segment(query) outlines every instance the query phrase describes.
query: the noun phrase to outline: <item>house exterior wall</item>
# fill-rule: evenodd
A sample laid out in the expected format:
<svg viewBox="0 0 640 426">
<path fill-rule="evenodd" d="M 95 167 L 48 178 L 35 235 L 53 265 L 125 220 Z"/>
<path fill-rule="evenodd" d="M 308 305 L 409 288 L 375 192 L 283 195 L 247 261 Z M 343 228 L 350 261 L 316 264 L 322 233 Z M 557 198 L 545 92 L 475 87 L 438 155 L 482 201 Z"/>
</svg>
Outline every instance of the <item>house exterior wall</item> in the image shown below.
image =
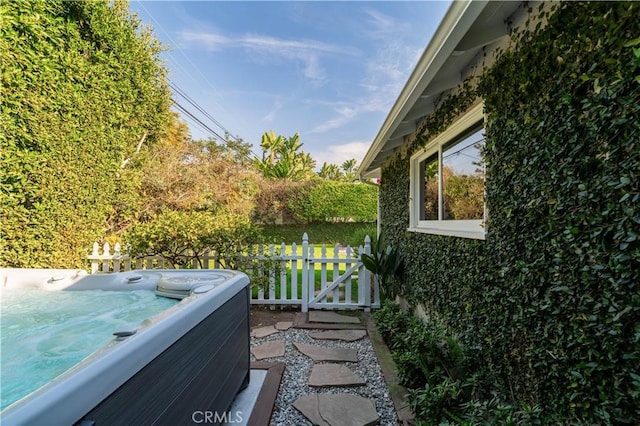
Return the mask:
<svg viewBox="0 0 640 426">
<path fill-rule="evenodd" d="M 381 230 L 385 239 L 399 248 L 404 257 L 403 296 L 412 306 L 419 306 L 429 320 L 445 323 L 477 358 L 483 378 L 491 378 L 497 390 L 519 402 L 535 403 L 562 419 L 579 419 L 586 421 L 640 422 L 637 411 L 640 382 L 636 380 L 640 339 L 640 141 L 640 52 L 634 42 L 640 33 L 640 7 L 634 3 L 571 3 L 525 13 L 512 41 L 503 42 L 497 58 L 488 50 L 466 69 L 473 78 L 442 97 L 435 112 L 383 168 L 380 189 Z M 486 200 L 488 212 L 486 241 L 408 232 L 410 157 L 481 98 L 485 103 L 486 146 L 484 154 L 487 167 Z M 531 32 L 520 32 L 526 25 Z M 545 24 L 537 28 L 536 19 Z"/>
</svg>

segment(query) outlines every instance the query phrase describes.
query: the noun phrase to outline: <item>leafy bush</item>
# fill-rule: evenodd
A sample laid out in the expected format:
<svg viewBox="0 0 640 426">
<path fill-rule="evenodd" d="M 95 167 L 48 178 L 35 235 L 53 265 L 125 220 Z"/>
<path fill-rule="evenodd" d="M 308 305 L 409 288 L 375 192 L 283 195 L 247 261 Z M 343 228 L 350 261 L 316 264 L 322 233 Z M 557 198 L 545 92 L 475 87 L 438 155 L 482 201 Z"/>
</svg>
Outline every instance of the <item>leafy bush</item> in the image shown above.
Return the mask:
<svg viewBox="0 0 640 426">
<path fill-rule="evenodd" d="M 308 234 L 310 242 L 316 244 L 325 244 L 332 245 L 336 244 L 349 245 L 354 248 L 364 244 L 365 237 L 368 236 L 373 239 L 377 233 L 375 221 L 365 223 L 318 223 L 299 225 L 290 225 L 260 226 L 262 242 L 278 244 L 282 242 L 289 243 L 295 242 L 300 243 L 304 232 Z"/>
<path fill-rule="evenodd" d="M 287 201 L 287 206 L 297 218 L 307 223 L 318 222 L 340 222 L 344 221 L 357 222 L 374 221 L 377 217 L 377 187 L 360 183 L 348 183 L 323 180 L 319 180 L 306 191 L 298 193 L 295 197 Z"/>
<path fill-rule="evenodd" d="M 259 194 L 256 200 L 255 219 L 259 222 L 266 224 L 292 224 L 328 222 L 360 222 L 375 221 L 377 217 L 377 188 L 371 185 L 314 179 L 300 182 L 294 182 L 286 180 L 267 181 L 263 183 Z"/>
<path fill-rule="evenodd" d="M 161 256 L 170 261 L 176 268 L 192 265 L 194 260 L 202 267 L 204 254 L 209 251 L 215 251 L 218 255 L 223 267 L 234 269 L 238 267 L 238 253 L 242 253 L 242 248 L 256 241 L 256 230 L 251 224 L 248 218 L 227 212 L 215 214 L 208 212 L 196 212 L 166 211 L 159 214 L 147 222 L 138 222 L 124 235 L 130 253 L 133 257 L 156 256 Z"/>
<path fill-rule="evenodd" d="M 400 273 L 402 265 L 402 257 L 396 248 L 389 245 L 385 247 L 382 242 L 384 240 L 380 237 L 372 245 L 371 254 L 361 253 L 361 260 L 365 268 L 374 274 L 380 289 L 382 295 L 393 300 L 401 292 L 400 281 L 396 280 L 396 276 Z"/>
<path fill-rule="evenodd" d="M 415 415 L 418 424 L 543 424 L 540 407 L 530 407 L 526 404 L 515 406 L 507 402 L 508 398 L 496 395 L 490 382 L 480 381 L 477 371 L 480 367 L 472 351 L 463 349 L 456 337 L 452 336 L 444 327 L 431 321 L 425 322 L 410 314 L 403 312 L 394 302 L 387 300 L 374 315 L 376 326 L 391 350 L 402 383 L 409 388 L 408 397 L 410 406 Z"/>
<path fill-rule="evenodd" d="M 417 141 L 383 168 L 380 191 L 382 231 L 405 256 L 405 297 L 413 304 L 419 303 L 455 333 L 465 348 L 473 348 L 479 381 L 491 385 L 502 402 L 493 404 L 489 394 L 477 400 L 477 413 L 503 403 L 516 418 L 525 418 L 527 412 L 541 410 L 543 419 L 554 419 L 553 423 L 616 424 L 638 424 L 640 331 L 640 237 L 640 193 L 638 136 L 640 132 L 640 64 L 639 35 L 640 7 L 634 2 L 562 2 L 554 13 L 542 18 L 547 24 L 514 34 L 515 50 L 504 52 L 481 79 L 478 91 L 467 81 L 424 122 Z M 405 232 L 408 226 L 409 157 L 466 110 L 480 96 L 484 99 L 486 119 L 486 200 L 489 216 L 486 241 Z M 450 396 L 450 387 L 437 391 Z"/>
<path fill-rule="evenodd" d="M 52 0 L 2 2 L 2 23 L 0 27 L 1 99 L 0 212 L 2 219 L 0 230 L 0 265 L 16 267 L 80 267 L 84 264 L 87 248 L 104 233 L 111 215 L 128 214 L 135 209 L 140 172 L 124 161 L 135 156 L 138 143 L 153 144 L 163 134 L 169 113 L 170 94 L 164 80 L 165 70 L 159 58 L 160 44 L 128 13 L 128 3 L 121 1 L 108 2 Z"/>
<path fill-rule="evenodd" d="M 299 196 L 299 194 L 308 192 L 315 183 L 315 181 L 292 181 L 282 179 L 278 180 L 264 180 L 260 183 L 260 187 L 255 202 L 256 204 L 253 212 L 254 220 L 258 223 L 268 225 L 291 225 L 303 222 L 301 218 L 297 217 L 289 207 L 289 202 Z M 296 238 L 301 238 L 301 234 Z"/>
</svg>

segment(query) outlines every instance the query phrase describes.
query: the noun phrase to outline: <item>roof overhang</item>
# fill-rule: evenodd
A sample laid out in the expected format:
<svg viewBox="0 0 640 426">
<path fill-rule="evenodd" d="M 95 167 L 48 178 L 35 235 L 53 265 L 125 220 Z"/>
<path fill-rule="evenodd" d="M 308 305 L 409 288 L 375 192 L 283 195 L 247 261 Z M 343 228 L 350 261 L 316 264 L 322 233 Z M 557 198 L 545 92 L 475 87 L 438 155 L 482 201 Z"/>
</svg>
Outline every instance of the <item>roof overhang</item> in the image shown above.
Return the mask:
<svg viewBox="0 0 640 426">
<path fill-rule="evenodd" d="M 426 48 L 362 161 L 359 170 L 361 177 L 366 178 L 380 177 L 380 168 L 396 149 L 404 144 L 406 136 L 415 132 L 420 122 L 435 110 L 435 101 L 442 93 L 459 85 L 462 80 L 462 72 L 482 48 L 508 35 L 509 29 L 506 19 L 520 6 L 520 2 L 504 1 L 453 1 L 433 37 Z"/>
</svg>

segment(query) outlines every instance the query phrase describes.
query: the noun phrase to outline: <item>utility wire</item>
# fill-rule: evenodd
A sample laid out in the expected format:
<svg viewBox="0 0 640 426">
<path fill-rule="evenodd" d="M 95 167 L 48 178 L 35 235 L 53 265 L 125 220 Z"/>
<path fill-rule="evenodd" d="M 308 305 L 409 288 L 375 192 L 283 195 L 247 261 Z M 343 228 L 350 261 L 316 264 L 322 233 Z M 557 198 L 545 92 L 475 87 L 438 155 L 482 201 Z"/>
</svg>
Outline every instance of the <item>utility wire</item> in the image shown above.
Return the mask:
<svg viewBox="0 0 640 426">
<path fill-rule="evenodd" d="M 203 73 L 199 69 L 184 52 L 180 47 L 180 45 L 174 41 L 170 34 L 160 23 L 149 11 L 144 5 L 142 0 L 138 0 L 137 2 L 140 7 L 146 12 L 153 21 L 157 27 L 161 29 L 166 36 L 173 47 L 175 47 L 186 60 L 200 75 L 200 77 L 197 81 L 179 62 L 176 61 L 179 67 L 183 69 L 186 73 L 194 82 L 205 81 L 208 86 L 212 89 L 217 96 L 221 96 L 220 95 L 216 88 L 211 84 Z"/>
<path fill-rule="evenodd" d="M 173 39 L 168 32 L 155 18 L 144 5 L 142 1 L 138 0 L 137 2 L 141 8 L 145 11 L 154 22 L 158 28 L 162 30 L 172 44 L 195 70 L 200 74 L 201 79 L 197 80 L 182 65 L 179 61 L 173 61 L 194 81 L 199 81 L 203 80 L 217 95 L 219 91 L 210 83 L 206 77 Z M 181 96 L 208 118 L 218 127 L 224 131 L 229 137 L 233 138 L 236 142 L 240 142 L 240 138 L 234 135 L 219 122 L 201 107 L 179 87 L 167 77 L 170 86 L 175 92 Z M 211 133 L 222 142 L 227 142 L 218 133 L 205 124 L 192 113 L 183 106 L 179 104 L 172 98 L 174 105 L 197 125 L 202 129 Z M 251 154 L 260 159 L 260 157 L 250 149 Z"/>
<path fill-rule="evenodd" d="M 216 138 L 222 142 L 225 142 L 225 139 L 215 131 L 208 126 L 192 113 L 174 99 L 172 97 L 172 101 L 175 107 L 190 118 L 201 126 L 207 131 L 209 132 Z"/>
<path fill-rule="evenodd" d="M 218 121 L 205 110 L 183 90 L 175 83 L 168 78 L 169 85 L 174 91 L 185 99 L 189 103 L 209 119 L 218 127 L 221 129 L 232 138 L 237 141 L 239 141 L 239 137 L 235 136 Z"/>
<path fill-rule="evenodd" d="M 208 132 L 221 142 L 226 144 L 227 140 L 214 130 L 212 129 L 190 111 L 182 105 L 172 98 L 173 105 L 188 118 L 190 119 L 197 125 L 206 132 Z M 245 158 L 250 161 L 253 161 L 253 158 L 246 154 Z M 256 158 L 260 158 L 250 149 L 249 148 L 250 153 Z M 237 137 L 235 141 L 238 141 Z"/>
</svg>

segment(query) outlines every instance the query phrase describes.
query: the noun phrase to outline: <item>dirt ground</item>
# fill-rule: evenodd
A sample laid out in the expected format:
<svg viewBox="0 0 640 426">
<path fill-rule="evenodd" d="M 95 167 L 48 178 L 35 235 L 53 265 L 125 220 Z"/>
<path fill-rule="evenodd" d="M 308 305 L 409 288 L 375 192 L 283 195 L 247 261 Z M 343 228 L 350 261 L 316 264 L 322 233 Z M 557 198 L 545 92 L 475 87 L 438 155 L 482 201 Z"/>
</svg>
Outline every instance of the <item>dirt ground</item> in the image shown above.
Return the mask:
<svg viewBox="0 0 640 426">
<path fill-rule="evenodd" d="M 275 307 L 272 311 L 269 306 L 252 306 L 250 310 L 250 324 L 251 328 L 273 325 L 281 321 L 293 321 L 296 315 L 299 311 L 299 308 L 295 309 L 291 308 L 285 308 Z"/>
</svg>

